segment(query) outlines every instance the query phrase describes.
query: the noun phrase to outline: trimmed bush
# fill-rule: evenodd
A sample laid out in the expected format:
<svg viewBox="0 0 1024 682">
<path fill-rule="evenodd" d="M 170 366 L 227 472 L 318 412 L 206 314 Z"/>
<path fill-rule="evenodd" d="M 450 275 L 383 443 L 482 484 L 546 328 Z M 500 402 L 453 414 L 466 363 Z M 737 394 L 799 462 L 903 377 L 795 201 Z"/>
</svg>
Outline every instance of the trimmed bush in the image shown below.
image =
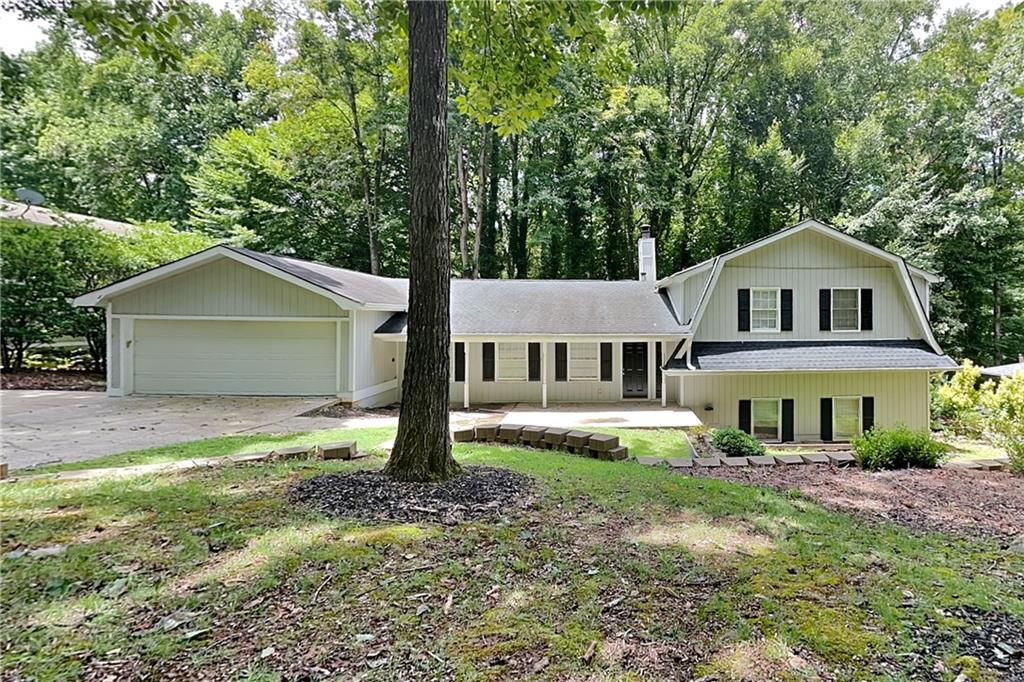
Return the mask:
<svg viewBox="0 0 1024 682">
<path fill-rule="evenodd" d="M 766 451 L 765 446 L 756 439 L 741 430 L 733 428 L 716 429 L 711 440 L 713 446 L 729 456 L 742 457 L 763 455 Z"/>
<path fill-rule="evenodd" d="M 914 431 L 903 425 L 890 429 L 873 429 L 862 435 L 854 438 L 852 442 L 855 455 L 860 466 L 866 470 L 901 469 L 910 467 L 935 468 L 944 458 L 949 450 L 948 446 L 934 439 L 925 431 Z"/>
</svg>

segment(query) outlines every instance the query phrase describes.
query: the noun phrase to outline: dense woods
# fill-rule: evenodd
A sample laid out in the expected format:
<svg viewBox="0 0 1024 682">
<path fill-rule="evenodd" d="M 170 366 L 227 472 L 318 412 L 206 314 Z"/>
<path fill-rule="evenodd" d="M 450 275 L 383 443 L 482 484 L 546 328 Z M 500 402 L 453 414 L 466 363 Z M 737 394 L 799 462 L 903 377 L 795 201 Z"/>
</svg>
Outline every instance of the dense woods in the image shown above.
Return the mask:
<svg viewBox="0 0 1024 682">
<path fill-rule="evenodd" d="M 944 276 L 932 300 L 935 329 L 948 351 L 987 364 L 1015 357 L 1024 347 L 1024 9 L 1007 8 L 988 18 L 964 10 L 940 17 L 932 1 L 611 2 L 454 2 L 449 9 L 449 124 L 450 246 L 457 277 L 631 278 L 636 274 L 635 244 L 642 224 L 656 236 L 661 276 L 809 216 L 831 223 Z M 255 2 L 236 14 L 190 5 L 187 20 L 171 27 L 179 54 L 165 63 L 57 25 L 37 51 L 3 58 L 0 194 L 25 185 L 46 194 L 50 206 L 120 220 L 157 220 L 256 248 L 388 275 L 406 275 L 409 263 L 406 13 L 400 4 L 332 0 L 302 6 Z"/>
</svg>

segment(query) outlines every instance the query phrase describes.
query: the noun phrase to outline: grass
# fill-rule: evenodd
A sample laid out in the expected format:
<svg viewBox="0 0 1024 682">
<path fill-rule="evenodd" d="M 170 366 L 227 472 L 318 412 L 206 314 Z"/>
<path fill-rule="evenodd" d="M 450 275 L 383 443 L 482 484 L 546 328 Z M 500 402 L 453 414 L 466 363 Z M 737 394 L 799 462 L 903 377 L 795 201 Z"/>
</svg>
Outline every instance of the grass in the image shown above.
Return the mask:
<svg viewBox="0 0 1024 682">
<path fill-rule="evenodd" d="M 936 617 L 937 609 L 966 604 L 1024 617 L 1024 557 L 1003 552 L 994 542 L 912 534 L 894 525 L 873 525 L 820 507 L 804 498 L 646 467 L 494 446 L 459 445 L 455 454 L 465 464 L 503 465 L 535 477 L 539 499 L 528 514 L 455 527 L 333 520 L 288 504 L 284 493 L 295 481 L 315 474 L 381 466 L 380 457 L 352 462 L 286 462 L 196 470 L 113 480 L 29 480 L 0 487 L 3 550 L 65 545 L 58 555 L 2 560 L 0 667 L 15 677 L 61 680 L 90 676 L 122 679 L 143 671 L 189 678 L 201 667 L 212 678 L 274 680 L 325 671 L 338 677 L 569 678 L 633 679 L 712 674 L 724 679 L 812 679 L 816 671 L 836 671 L 840 679 L 908 679 L 913 652 L 922 653 L 916 629 L 926 624 L 948 634 L 938 655 L 957 675 L 955 625 Z M 123 456 L 133 463 L 267 448 L 266 436 L 220 438 Z M 318 433 L 325 439 L 385 440 L 391 434 L 376 430 Z M 772 670 L 752 678 L 743 671 Z"/>
<path fill-rule="evenodd" d="M 1006 456 L 1005 451 L 979 439 L 971 439 L 953 436 L 940 438 L 951 447 L 949 460 L 954 461 L 963 461 L 981 459 L 989 459 Z"/>
</svg>

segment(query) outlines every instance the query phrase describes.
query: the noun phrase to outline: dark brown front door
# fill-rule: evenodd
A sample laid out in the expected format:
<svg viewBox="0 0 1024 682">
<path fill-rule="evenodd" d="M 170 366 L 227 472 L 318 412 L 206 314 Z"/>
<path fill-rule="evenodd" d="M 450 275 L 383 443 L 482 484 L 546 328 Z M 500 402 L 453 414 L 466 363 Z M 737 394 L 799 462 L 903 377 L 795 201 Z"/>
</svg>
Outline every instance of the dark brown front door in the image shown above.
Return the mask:
<svg viewBox="0 0 1024 682">
<path fill-rule="evenodd" d="M 647 343 L 622 343 L 623 357 L 623 398 L 647 398 Z"/>
</svg>

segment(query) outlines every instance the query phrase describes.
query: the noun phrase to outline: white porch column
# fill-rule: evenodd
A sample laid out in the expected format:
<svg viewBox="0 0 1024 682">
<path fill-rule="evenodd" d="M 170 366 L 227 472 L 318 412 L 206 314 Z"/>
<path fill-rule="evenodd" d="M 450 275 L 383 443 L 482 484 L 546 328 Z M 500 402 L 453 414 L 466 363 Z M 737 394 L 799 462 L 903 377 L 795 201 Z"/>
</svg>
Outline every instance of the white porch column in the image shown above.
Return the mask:
<svg viewBox="0 0 1024 682">
<path fill-rule="evenodd" d="M 464 367 L 463 390 L 463 408 L 468 409 L 470 405 L 470 395 L 469 391 L 470 379 L 470 372 L 469 355 L 468 351 L 469 347 L 469 342 L 463 342 L 463 361 Z"/>
<path fill-rule="evenodd" d="M 548 342 L 541 342 L 541 369 L 542 409 L 547 409 L 547 354 Z"/>
<path fill-rule="evenodd" d="M 647 382 L 648 390 L 647 400 L 652 400 L 656 399 L 656 379 L 657 375 L 655 370 L 656 362 L 655 341 L 647 341 L 647 350 L 648 360 L 647 364 L 648 372 Z"/>
</svg>

